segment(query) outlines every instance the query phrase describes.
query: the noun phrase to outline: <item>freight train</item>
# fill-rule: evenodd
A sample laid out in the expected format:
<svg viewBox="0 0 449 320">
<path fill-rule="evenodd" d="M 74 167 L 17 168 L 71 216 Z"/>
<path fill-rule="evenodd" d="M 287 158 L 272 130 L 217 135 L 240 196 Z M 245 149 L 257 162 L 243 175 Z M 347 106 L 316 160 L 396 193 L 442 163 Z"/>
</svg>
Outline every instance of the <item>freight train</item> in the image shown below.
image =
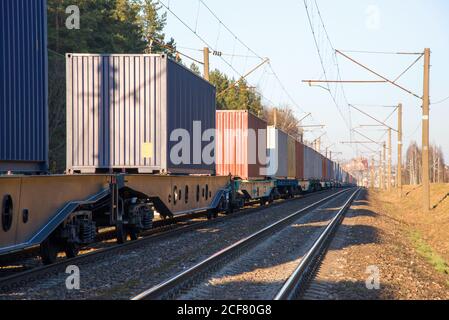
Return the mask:
<svg viewBox="0 0 449 320">
<path fill-rule="evenodd" d="M 1 81 L 6 85 L 0 87 L 1 99 L 0 162 L 0 203 L 1 207 L 0 256 L 40 246 L 40 254 L 44 263 L 54 263 L 59 252 L 64 252 L 68 258 L 75 257 L 80 249 L 94 242 L 100 227 L 115 227 L 118 243 L 137 239 L 141 232 L 150 229 L 157 214 L 166 219 L 185 214 L 202 213 L 213 219 L 219 212 L 230 213 L 254 202 L 264 205 L 280 198 L 293 197 L 297 194 L 353 184 L 355 180 L 338 165 L 247 111 L 216 111 L 216 91 L 211 84 L 163 54 L 145 55 L 67 54 L 67 170 L 65 175 L 48 175 L 48 123 L 45 0 L 34 1 L 33 5 L 18 7 L 22 1 L 4 0 L 2 4 L 1 19 L 9 31 L 2 41 L 0 60 L 5 61 L 0 70 Z M 21 23 L 26 19 L 39 23 L 38 33 L 32 24 Z"/>
</svg>

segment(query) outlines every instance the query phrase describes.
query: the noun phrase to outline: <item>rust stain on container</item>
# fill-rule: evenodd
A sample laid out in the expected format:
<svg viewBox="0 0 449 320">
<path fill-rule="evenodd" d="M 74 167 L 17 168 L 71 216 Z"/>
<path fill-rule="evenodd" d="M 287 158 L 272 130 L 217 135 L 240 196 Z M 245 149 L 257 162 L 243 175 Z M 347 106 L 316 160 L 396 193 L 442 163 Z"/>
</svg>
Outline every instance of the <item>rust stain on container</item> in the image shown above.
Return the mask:
<svg viewBox="0 0 449 320">
<path fill-rule="evenodd" d="M 217 129 L 216 140 L 216 170 L 218 175 L 231 175 L 239 177 L 245 180 L 250 180 L 264 178 L 263 172 L 267 162 L 266 151 L 267 144 L 266 141 L 267 123 L 250 112 L 237 110 L 238 111 L 216 111 L 216 118 Z"/>
</svg>

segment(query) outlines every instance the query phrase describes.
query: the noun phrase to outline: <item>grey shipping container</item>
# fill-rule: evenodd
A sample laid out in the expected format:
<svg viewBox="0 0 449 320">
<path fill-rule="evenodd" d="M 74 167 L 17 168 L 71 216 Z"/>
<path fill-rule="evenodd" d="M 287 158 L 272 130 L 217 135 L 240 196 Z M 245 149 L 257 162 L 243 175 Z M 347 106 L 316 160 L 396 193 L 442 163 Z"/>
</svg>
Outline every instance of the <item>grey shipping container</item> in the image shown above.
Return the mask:
<svg viewBox="0 0 449 320">
<path fill-rule="evenodd" d="M 288 135 L 282 131 L 270 125 L 267 129 L 267 136 L 268 168 L 268 172 L 267 176 L 278 178 L 288 178 Z"/>
<path fill-rule="evenodd" d="M 304 146 L 304 179 L 308 180 L 313 179 L 321 180 L 322 178 L 322 156 L 317 152 L 311 148 L 307 146 Z"/>
<path fill-rule="evenodd" d="M 109 55 L 67 54 L 67 168 L 69 172 L 90 173 L 113 169 L 136 170 L 141 173 L 212 174 L 215 170 L 215 159 L 207 162 L 195 146 L 200 146 L 202 151 L 214 141 L 208 138 L 203 141 L 202 136 L 206 130 L 215 129 L 216 119 L 215 87 L 186 68 L 170 59 L 165 55 Z M 181 133 L 189 134 L 187 147 L 181 151 L 177 149 Z"/>
<path fill-rule="evenodd" d="M 48 129 L 47 56 L 47 37 L 46 0 L 0 0 L 0 7 L 0 146 L 0 172 L 36 173 L 46 171 L 48 167 Z"/>
</svg>

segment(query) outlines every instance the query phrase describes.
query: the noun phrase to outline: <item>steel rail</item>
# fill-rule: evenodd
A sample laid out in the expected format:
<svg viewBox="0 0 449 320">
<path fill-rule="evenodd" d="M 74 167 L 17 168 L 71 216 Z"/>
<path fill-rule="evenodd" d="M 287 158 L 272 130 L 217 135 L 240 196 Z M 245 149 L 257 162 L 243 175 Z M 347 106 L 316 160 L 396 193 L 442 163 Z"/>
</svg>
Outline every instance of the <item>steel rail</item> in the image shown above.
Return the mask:
<svg viewBox="0 0 449 320">
<path fill-rule="evenodd" d="M 359 187 L 351 196 L 332 221 L 328 225 L 325 230 L 320 236 L 309 251 L 301 260 L 298 266 L 291 276 L 286 282 L 275 298 L 275 300 L 294 300 L 300 296 L 311 276 L 315 271 L 323 256 L 333 235 L 343 219 L 345 213 L 361 190 Z"/>
<path fill-rule="evenodd" d="M 233 257 L 241 252 L 245 249 L 252 247 L 252 245 L 257 244 L 260 240 L 264 239 L 298 219 L 301 215 L 317 207 L 322 204 L 327 203 L 341 195 L 350 191 L 344 190 L 320 200 L 290 215 L 235 243 L 220 251 L 185 271 L 147 290 L 131 299 L 135 301 L 144 300 L 149 300 L 168 299 L 174 296 L 178 292 L 186 287 L 193 284 L 202 279 L 204 275 L 217 268 L 227 259 Z"/>
<path fill-rule="evenodd" d="M 101 260 L 117 254 L 142 247 L 153 241 L 159 241 L 184 234 L 200 228 L 206 228 L 218 223 L 231 220 L 246 215 L 256 213 L 268 208 L 274 208 L 290 202 L 302 200 L 325 193 L 329 190 L 308 194 L 304 196 L 298 197 L 277 202 L 267 206 L 252 208 L 245 208 L 230 215 L 207 221 L 194 223 L 178 227 L 172 225 L 174 229 L 167 231 L 149 235 L 138 240 L 132 241 L 106 248 L 101 249 L 70 259 L 65 259 L 51 265 L 46 266 L 42 266 L 1 278 L 0 279 L 0 293 L 5 293 L 42 279 L 65 272 L 67 267 L 71 265 L 80 265 Z M 180 221 L 184 223 L 189 221 Z"/>
</svg>

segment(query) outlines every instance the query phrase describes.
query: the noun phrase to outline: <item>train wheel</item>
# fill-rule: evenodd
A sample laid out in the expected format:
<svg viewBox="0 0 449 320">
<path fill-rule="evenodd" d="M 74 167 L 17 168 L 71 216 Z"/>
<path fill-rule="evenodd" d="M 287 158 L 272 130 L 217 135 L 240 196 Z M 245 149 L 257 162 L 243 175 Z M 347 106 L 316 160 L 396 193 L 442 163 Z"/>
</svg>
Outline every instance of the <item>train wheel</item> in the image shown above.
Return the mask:
<svg viewBox="0 0 449 320">
<path fill-rule="evenodd" d="M 126 227 L 121 223 L 116 225 L 116 236 L 118 244 L 123 244 L 127 241 L 128 233 L 127 234 Z"/>
<path fill-rule="evenodd" d="M 129 232 L 130 238 L 133 241 L 135 241 L 139 239 L 139 233 L 138 229 L 134 228 L 130 228 Z"/>
<path fill-rule="evenodd" d="M 212 220 L 214 216 L 213 212 L 212 210 L 208 210 L 207 213 L 207 218 L 208 220 Z"/>
<path fill-rule="evenodd" d="M 64 247 L 64 251 L 65 253 L 67 258 L 69 259 L 77 257 L 79 253 L 79 246 L 78 246 L 75 244 L 66 244 L 65 249 Z"/>
<path fill-rule="evenodd" d="M 49 265 L 55 263 L 57 259 L 57 257 L 59 250 L 58 245 L 50 238 L 46 239 L 40 246 L 40 255 L 44 264 L 45 265 Z"/>
</svg>

